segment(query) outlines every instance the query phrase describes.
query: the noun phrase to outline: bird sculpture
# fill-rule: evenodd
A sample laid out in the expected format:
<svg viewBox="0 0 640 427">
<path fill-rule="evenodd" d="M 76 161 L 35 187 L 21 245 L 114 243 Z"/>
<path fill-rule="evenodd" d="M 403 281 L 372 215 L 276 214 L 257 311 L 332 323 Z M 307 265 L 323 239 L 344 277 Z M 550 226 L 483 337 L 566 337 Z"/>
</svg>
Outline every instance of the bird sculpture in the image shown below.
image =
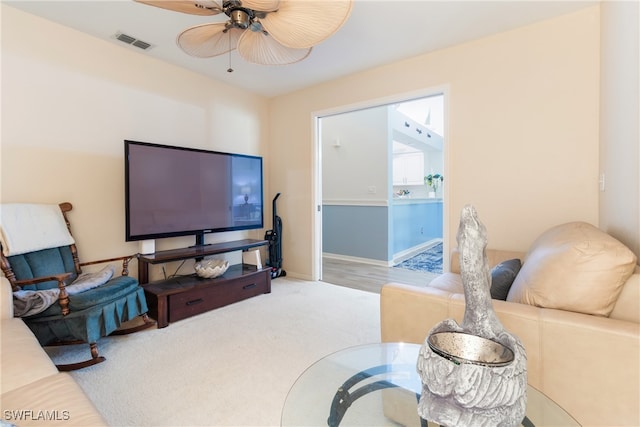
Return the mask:
<svg viewBox="0 0 640 427">
<path fill-rule="evenodd" d="M 487 238 L 486 227 L 479 221 L 475 207 L 468 205 L 462 209 L 457 238 L 465 300 L 465 310 L 461 326 L 454 319 L 446 319 L 434 326 L 421 347 L 417 363 L 417 369 L 422 381 L 422 393 L 418 407 L 419 415 L 424 419 L 446 426 L 517 426 L 523 421 L 526 407 L 526 352 L 519 338 L 505 330 L 494 311 L 490 293 L 491 277 L 486 252 Z"/>
</svg>

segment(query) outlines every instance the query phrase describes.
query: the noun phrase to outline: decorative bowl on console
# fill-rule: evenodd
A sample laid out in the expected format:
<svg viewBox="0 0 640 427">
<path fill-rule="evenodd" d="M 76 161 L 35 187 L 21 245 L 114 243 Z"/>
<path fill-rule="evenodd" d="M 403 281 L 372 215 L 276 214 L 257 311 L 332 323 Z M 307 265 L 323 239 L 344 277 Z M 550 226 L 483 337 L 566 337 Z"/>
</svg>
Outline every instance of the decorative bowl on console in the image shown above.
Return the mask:
<svg viewBox="0 0 640 427">
<path fill-rule="evenodd" d="M 204 260 L 200 262 L 196 263 L 194 267 L 197 275 L 203 278 L 214 278 L 220 276 L 225 273 L 229 266 L 229 262 L 225 260 L 217 259 L 212 259 L 208 260 Z"/>
</svg>

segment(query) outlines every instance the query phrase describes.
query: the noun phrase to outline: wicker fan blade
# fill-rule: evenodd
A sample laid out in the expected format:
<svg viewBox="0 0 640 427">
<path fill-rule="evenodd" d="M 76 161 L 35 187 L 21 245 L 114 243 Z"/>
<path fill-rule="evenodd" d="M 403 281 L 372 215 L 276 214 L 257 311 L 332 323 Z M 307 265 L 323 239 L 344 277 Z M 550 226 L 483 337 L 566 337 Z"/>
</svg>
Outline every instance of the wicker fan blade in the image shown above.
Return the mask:
<svg viewBox="0 0 640 427">
<path fill-rule="evenodd" d="M 136 2 L 161 8 L 184 13 L 196 15 L 201 15 L 205 16 L 218 14 L 222 12 L 221 6 L 216 2 L 212 0 L 135 0 Z"/>
<path fill-rule="evenodd" d="M 280 4 L 280 0 L 242 0 L 242 6 L 256 11 L 260 11 L 269 12 L 277 10 Z"/>
<path fill-rule="evenodd" d="M 270 34 L 274 38 L 285 46 L 293 48 L 307 48 L 318 44 L 338 31 L 346 21 L 350 14 L 352 9 L 353 0 L 333 0 L 329 1 L 307 0 L 303 1 L 297 0 L 281 0 L 277 11 L 267 14 L 261 21 L 262 25 Z"/>
<path fill-rule="evenodd" d="M 242 34 L 238 43 L 238 52 L 242 58 L 250 62 L 265 65 L 285 65 L 294 63 L 304 59 L 311 53 L 311 48 L 298 49 L 286 47 L 279 43 L 271 37 L 261 32 L 256 32 L 248 30 Z"/>
<path fill-rule="evenodd" d="M 215 24 L 204 24 L 192 27 L 185 30 L 177 37 L 177 44 L 188 54 L 200 58 L 212 57 L 226 53 L 236 48 L 243 30 L 232 28 L 225 31 L 225 23 L 217 23 Z"/>
</svg>

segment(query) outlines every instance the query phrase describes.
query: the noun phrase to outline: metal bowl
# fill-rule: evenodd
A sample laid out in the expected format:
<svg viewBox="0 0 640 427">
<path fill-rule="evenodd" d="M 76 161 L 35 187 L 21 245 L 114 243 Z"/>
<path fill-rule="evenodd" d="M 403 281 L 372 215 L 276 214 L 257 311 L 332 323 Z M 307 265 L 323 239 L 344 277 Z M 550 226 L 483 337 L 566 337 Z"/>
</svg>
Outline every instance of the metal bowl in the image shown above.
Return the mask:
<svg viewBox="0 0 640 427">
<path fill-rule="evenodd" d="M 427 340 L 430 348 L 437 354 L 457 364 L 472 364 L 486 366 L 496 367 L 508 365 L 514 360 L 514 354 L 512 350 L 495 341 L 478 336 L 462 332 L 440 332 L 429 335 Z"/>
</svg>

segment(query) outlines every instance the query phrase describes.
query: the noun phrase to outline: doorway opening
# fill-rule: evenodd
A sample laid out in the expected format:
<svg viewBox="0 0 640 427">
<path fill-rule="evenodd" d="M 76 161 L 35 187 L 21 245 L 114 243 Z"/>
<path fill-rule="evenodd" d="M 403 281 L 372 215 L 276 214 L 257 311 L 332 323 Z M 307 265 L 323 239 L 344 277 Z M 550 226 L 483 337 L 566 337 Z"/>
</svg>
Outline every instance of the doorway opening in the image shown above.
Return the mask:
<svg viewBox="0 0 640 427">
<path fill-rule="evenodd" d="M 334 111 L 316 115 L 317 160 L 316 197 L 317 202 L 316 237 L 318 279 L 374 292 L 383 284 L 392 281 L 423 285 L 442 271 L 443 261 L 425 265 L 406 261 L 438 245 L 441 252 L 446 253 L 447 183 L 446 160 L 447 156 L 445 107 L 447 95 L 443 90 L 431 93 Z"/>
</svg>

